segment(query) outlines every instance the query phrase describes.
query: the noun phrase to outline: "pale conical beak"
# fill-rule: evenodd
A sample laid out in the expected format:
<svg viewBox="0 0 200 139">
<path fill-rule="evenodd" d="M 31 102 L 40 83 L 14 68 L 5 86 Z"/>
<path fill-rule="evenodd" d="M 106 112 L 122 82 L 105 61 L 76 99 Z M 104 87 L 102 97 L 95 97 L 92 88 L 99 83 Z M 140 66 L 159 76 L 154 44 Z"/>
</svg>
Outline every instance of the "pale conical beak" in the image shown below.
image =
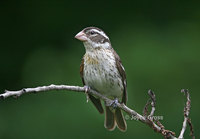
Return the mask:
<svg viewBox="0 0 200 139">
<path fill-rule="evenodd" d="M 77 39 L 81 41 L 87 41 L 87 39 L 86 34 L 82 31 L 78 33 L 75 37 Z"/>
</svg>

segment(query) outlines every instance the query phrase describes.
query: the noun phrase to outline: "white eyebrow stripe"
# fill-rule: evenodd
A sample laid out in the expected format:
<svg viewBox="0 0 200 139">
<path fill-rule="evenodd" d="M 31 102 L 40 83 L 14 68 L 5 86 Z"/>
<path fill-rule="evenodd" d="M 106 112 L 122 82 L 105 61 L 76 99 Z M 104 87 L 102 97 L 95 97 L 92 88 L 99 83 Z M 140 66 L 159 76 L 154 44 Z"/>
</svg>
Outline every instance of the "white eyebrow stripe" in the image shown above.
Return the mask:
<svg viewBox="0 0 200 139">
<path fill-rule="evenodd" d="M 100 34 L 106 38 L 107 39 L 109 39 L 104 32 L 100 31 L 96 29 L 93 29 L 91 30 Z"/>
</svg>

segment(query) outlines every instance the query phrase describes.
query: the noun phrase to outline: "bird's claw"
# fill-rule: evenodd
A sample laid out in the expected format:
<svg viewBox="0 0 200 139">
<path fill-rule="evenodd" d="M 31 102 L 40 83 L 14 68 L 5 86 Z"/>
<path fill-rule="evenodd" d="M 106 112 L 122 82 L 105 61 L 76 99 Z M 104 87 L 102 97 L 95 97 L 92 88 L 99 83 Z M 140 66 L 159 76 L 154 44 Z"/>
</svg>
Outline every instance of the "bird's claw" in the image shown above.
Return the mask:
<svg viewBox="0 0 200 139">
<path fill-rule="evenodd" d="M 88 92 L 90 89 L 90 87 L 86 85 L 84 87 L 86 96 L 86 100 L 87 104 L 89 100 Z"/>
<path fill-rule="evenodd" d="M 119 102 L 117 98 L 116 98 L 112 101 L 113 102 L 108 105 L 114 109 L 118 108 L 117 107 L 117 103 Z"/>
</svg>

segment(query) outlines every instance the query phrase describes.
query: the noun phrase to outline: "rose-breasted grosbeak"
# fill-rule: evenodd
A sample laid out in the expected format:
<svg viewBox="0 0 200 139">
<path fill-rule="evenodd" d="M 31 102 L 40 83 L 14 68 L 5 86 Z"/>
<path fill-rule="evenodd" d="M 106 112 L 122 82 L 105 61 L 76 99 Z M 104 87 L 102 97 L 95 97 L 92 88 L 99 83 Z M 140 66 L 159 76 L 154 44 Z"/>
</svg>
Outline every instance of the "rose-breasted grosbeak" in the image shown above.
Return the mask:
<svg viewBox="0 0 200 139">
<path fill-rule="evenodd" d="M 87 27 L 77 34 L 75 38 L 83 42 L 86 52 L 82 60 L 80 67 L 80 72 L 83 84 L 95 90 L 111 99 L 119 100 L 122 103 L 126 104 L 127 100 L 126 84 L 126 75 L 119 56 L 114 50 L 111 45 L 110 41 L 108 37 L 101 29 L 94 27 Z M 116 125 L 122 131 L 126 131 L 127 126 L 122 113 L 119 108 L 114 109 L 109 105 L 105 103 L 105 108 L 106 110 L 104 126 L 109 130 L 114 130 Z M 92 102 L 100 113 L 103 113 L 104 111 L 102 107 L 100 99 L 93 96 L 89 94 L 89 97 Z"/>
</svg>

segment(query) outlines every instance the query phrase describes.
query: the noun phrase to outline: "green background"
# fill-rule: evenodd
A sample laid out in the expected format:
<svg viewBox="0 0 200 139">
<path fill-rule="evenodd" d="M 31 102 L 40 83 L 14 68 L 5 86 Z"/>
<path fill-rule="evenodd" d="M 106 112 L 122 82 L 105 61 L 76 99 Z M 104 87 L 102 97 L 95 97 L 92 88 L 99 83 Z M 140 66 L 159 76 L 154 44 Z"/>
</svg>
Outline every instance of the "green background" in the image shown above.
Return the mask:
<svg viewBox="0 0 200 139">
<path fill-rule="evenodd" d="M 162 122 L 167 129 L 174 131 L 178 135 L 182 126 L 184 101 L 184 95 L 180 93 L 181 88 L 189 89 L 191 94 L 192 106 L 190 115 L 196 132 L 196 138 L 200 137 L 198 133 L 200 129 L 199 120 L 200 113 L 199 109 L 200 71 L 200 4 L 192 1 L 150 1 L 146 0 L 126 1 L 118 1 L 114 0 L 106 1 L 99 1 L 51 0 L 47 1 L 33 0 L 18 0 L 14 1 L 6 0 L 0 0 L 0 7 L 0 92 L 3 93 L 4 89 L 13 90 L 18 90 L 22 88 L 40 86 L 54 84 L 82 85 L 79 75 L 79 67 L 81 59 L 85 52 L 83 45 L 80 41 L 74 39 L 75 34 L 84 28 L 90 26 L 96 26 L 103 29 L 110 38 L 112 45 L 120 56 L 126 70 L 128 85 L 128 106 L 141 113 L 148 97 L 147 93 L 148 89 L 152 89 L 156 93 L 157 103 L 157 107 L 155 115 L 163 116 Z M 154 132 L 147 126 L 139 122 L 132 120 L 127 120 L 128 128 L 127 132 L 123 133 L 117 129 L 111 133 L 104 128 L 104 115 L 100 115 L 91 103 L 86 103 L 86 98 L 84 94 L 75 92 L 63 91 L 51 91 L 49 92 L 34 94 L 26 94 L 17 99 L 11 98 L 4 100 L 0 100 L 0 138 L 5 139 L 24 139 L 87 138 L 95 139 L 107 138 L 111 139 L 132 138 L 162 138 L 162 136 Z M 185 134 L 185 139 L 189 138 L 189 128 Z"/>
</svg>

